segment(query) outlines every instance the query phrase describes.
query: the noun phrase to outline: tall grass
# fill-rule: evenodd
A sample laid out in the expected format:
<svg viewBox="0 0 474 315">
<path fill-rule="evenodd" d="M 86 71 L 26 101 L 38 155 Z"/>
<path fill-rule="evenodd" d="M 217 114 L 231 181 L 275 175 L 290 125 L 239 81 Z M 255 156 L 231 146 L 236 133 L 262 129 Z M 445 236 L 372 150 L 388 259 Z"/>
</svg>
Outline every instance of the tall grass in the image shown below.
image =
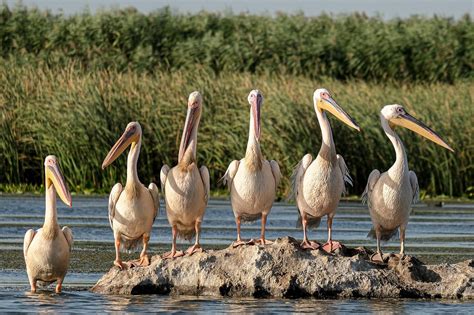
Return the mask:
<svg viewBox="0 0 474 315">
<path fill-rule="evenodd" d="M 0 55 L 5 59 L 13 58 L 23 63 L 62 67 L 72 62 L 77 63 L 90 70 L 115 69 L 119 71 L 131 70 L 150 72 L 159 70 L 194 69 L 197 64 L 210 69 L 215 73 L 228 72 L 247 72 L 259 74 L 288 74 L 306 77 L 317 80 L 323 77 L 330 77 L 340 80 L 360 79 L 374 81 L 389 81 L 454 82 L 460 79 L 474 78 L 474 24 L 468 15 L 458 21 L 448 18 L 425 18 L 417 17 L 384 21 L 380 18 L 371 18 L 358 14 L 336 17 L 326 15 L 310 18 L 300 15 L 263 16 L 203 13 L 193 15 L 177 14 L 165 8 L 145 15 L 133 9 L 100 12 L 94 15 L 87 12 L 70 16 L 59 15 L 22 6 L 10 7 L 3 5 L 0 9 Z"/>
<path fill-rule="evenodd" d="M 171 165 L 176 164 L 179 142 L 185 118 L 187 95 L 194 90 L 202 91 L 204 101 L 204 110 L 198 136 L 198 163 L 209 166 L 213 190 L 231 161 L 243 157 L 247 140 L 249 117 L 249 108 L 246 98 L 251 89 L 258 88 L 263 92 L 265 100 L 262 110 L 262 148 L 265 156 L 279 161 L 284 178 L 279 193 L 286 196 L 292 167 L 308 152 L 317 155 L 321 142 L 321 136 L 311 100 L 313 90 L 318 87 L 326 87 L 334 93 L 335 98 L 360 124 L 362 132 L 358 133 L 332 118 L 331 120 L 338 154 L 343 155 L 355 182 L 350 194 L 360 194 L 372 169 L 386 170 L 394 161 L 393 148 L 381 129 L 378 114 L 384 104 L 399 103 L 404 104 L 408 111 L 438 132 L 457 151 L 453 154 L 406 129 L 397 129 L 406 146 L 410 167 L 417 172 L 421 188 L 427 194 L 444 194 L 458 196 L 466 192 L 474 177 L 474 126 L 473 85 L 469 81 L 454 84 L 383 85 L 356 81 L 342 82 L 331 79 L 317 80 L 302 77 L 264 74 L 260 75 L 233 72 L 217 75 L 212 71 L 199 68 L 170 72 L 160 71 L 150 74 L 144 72 L 105 70 L 91 72 L 73 63 L 61 69 L 34 65 L 19 66 L 16 62 L 3 61 L 0 65 L 0 183 L 13 183 L 42 184 L 43 158 L 50 153 L 58 156 L 71 189 L 79 192 L 89 189 L 99 192 L 108 191 L 116 181 L 124 181 L 126 157 L 122 157 L 103 172 L 100 168 L 102 160 L 129 121 L 139 121 L 143 129 L 143 144 L 139 162 L 139 174 L 143 182 L 159 181 L 159 170 L 164 163 Z"/>
</svg>

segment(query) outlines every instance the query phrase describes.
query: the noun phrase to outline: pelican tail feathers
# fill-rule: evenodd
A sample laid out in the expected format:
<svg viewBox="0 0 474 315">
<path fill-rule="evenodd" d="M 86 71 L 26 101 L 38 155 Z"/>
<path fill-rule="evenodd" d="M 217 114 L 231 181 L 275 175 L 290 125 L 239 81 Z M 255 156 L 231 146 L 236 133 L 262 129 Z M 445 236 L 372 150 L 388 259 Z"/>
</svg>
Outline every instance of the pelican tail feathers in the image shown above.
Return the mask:
<svg viewBox="0 0 474 315">
<path fill-rule="evenodd" d="M 321 222 L 321 218 L 311 216 L 307 214 L 307 228 L 310 229 L 314 229 L 318 228 Z M 302 229 L 302 220 L 299 210 L 298 213 L 298 218 L 296 223 L 296 227 L 300 229 L 301 227 Z"/>
<path fill-rule="evenodd" d="M 252 214 L 242 213 L 241 216 L 241 222 L 245 223 L 248 222 L 253 222 L 261 218 L 262 214 L 260 213 Z"/>
<path fill-rule="evenodd" d="M 392 239 L 395 239 L 399 237 L 399 232 L 397 227 L 396 229 L 392 230 L 382 230 L 381 237 L 381 241 L 388 241 Z M 373 239 L 376 239 L 376 235 L 375 230 L 373 227 L 369 232 L 367 236 Z"/>
<path fill-rule="evenodd" d="M 140 237 L 136 239 L 130 239 L 124 238 L 122 235 L 121 239 L 120 250 L 122 251 L 131 252 L 141 248 L 143 244 L 143 236 Z"/>
</svg>

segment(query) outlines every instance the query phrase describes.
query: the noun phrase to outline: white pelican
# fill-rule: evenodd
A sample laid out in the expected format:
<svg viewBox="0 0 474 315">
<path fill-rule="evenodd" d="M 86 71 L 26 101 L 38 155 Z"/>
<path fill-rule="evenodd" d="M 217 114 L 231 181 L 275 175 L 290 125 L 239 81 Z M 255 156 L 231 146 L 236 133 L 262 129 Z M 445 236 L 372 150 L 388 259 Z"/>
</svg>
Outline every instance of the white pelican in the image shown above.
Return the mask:
<svg viewBox="0 0 474 315">
<path fill-rule="evenodd" d="M 189 94 L 187 115 L 180 145 L 178 157 L 178 164 L 174 167 L 170 169 L 169 165 L 164 165 L 161 170 L 160 179 L 165 198 L 168 221 L 172 228 L 172 248 L 170 252 L 164 254 L 163 258 L 172 258 L 182 256 L 182 252 L 176 250 L 176 238 L 179 237 L 189 240 L 195 235 L 196 237 L 195 244 L 186 250 L 186 254 L 191 255 L 196 252 L 202 250 L 199 242 L 200 238 L 201 225 L 207 204 L 210 192 L 210 182 L 208 169 L 204 166 L 198 169 L 197 158 L 197 138 L 198 128 L 202 112 L 202 98 L 200 93 L 196 91 Z"/>
<path fill-rule="evenodd" d="M 72 203 L 71 196 L 66 183 L 55 156 L 51 155 L 46 157 L 44 164 L 45 166 L 45 197 L 46 201 L 45 218 L 43 227 L 35 231 L 31 229 L 26 232 L 24 239 L 24 254 L 27 272 L 32 292 L 36 292 L 36 284 L 38 280 L 48 283 L 57 281 L 55 292 L 60 294 L 63 281 L 68 269 L 70 254 L 73 244 L 73 237 L 71 229 L 66 226 L 60 229 L 57 218 L 56 199 L 56 192 L 64 203 L 71 207 Z"/>
<path fill-rule="evenodd" d="M 306 249 L 319 249 L 319 244 L 308 240 L 306 231 L 307 227 L 318 227 L 322 216 L 327 215 L 328 242 L 323 245 L 323 249 L 330 252 L 342 246 L 339 242 L 332 241 L 332 225 L 335 212 L 342 194 L 345 193 L 345 182 L 352 185 L 352 181 L 343 157 L 337 154 L 329 121 L 326 115 L 326 111 L 331 113 L 347 125 L 359 131 L 359 127 L 355 122 L 335 101 L 327 90 L 322 88 L 315 91 L 313 97 L 315 112 L 322 132 L 322 146 L 314 162 L 311 154 L 306 154 L 293 171 L 292 188 L 299 212 L 298 224 L 302 224 L 304 236 L 301 246 Z"/>
<path fill-rule="evenodd" d="M 128 266 L 121 261 L 120 252 L 121 249 L 130 250 L 139 247 L 141 241 L 144 245 L 140 255 L 140 259 L 131 263 L 134 266 L 147 266 L 150 262 L 147 254 L 148 244 L 151 235 L 152 227 L 159 210 L 159 192 L 157 186 L 153 183 L 149 184 L 148 189 L 143 185 L 138 178 L 137 165 L 141 144 L 142 129 L 138 122 L 131 122 L 127 126 L 123 134 L 111 149 L 104 160 L 101 168 L 104 169 L 112 163 L 129 145 L 131 146 L 127 160 L 127 176 L 125 188 L 119 182 L 113 186 L 109 198 L 109 221 L 114 234 L 116 254 L 116 258 L 113 264 L 122 269 Z"/>
<path fill-rule="evenodd" d="M 412 171 L 409 171 L 406 153 L 402 142 L 391 126 L 398 125 L 407 128 L 448 149 L 454 152 L 452 148 L 432 130 L 424 124 L 407 113 L 401 105 L 386 105 L 381 111 L 380 117 L 382 126 L 387 136 L 392 143 L 394 147 L 396 155 L 396 161 L 389 170 L 383 173 L 376 169 L 371 172 L 369 176 L 367 185 L 362 196 L 363 202 L 367 201 L 373 225 L 373 227 L 368 236 L 376 238 L 377 242 L 377 252 L 371 258 L 376 261 L 383 261 L 383 256 L 380 247 L 380 240 L 388 240 L 397 234 L 397 229 L 400 228 L 400 240 L 401 244 L 400 255 L 402 258 L 404 254 L 404 248 L 405 232 L 411 210 L 411 204 L 418 200 L 419 188 L 416 174 Z"/>
<path fill-rule="evenodd" d="M 276 195 L 276 190 L 280 181 L 281 175 L 279 166 L 277 162 L 273 160 L 269 161 L 264 159 L 260 149 L 260 136 L 261 132 L 260 123 L 260 110 L 263 103 L 263 96 L 259 90 L 252 90 L 248 96 L 248 101 L 250 105 L 250 118 L 249 135 L 245 157 L 241 161 L 236 160 L 232 161 L 227 170 L 223 178 L 224 184 L 227 183 L 231 194 L 231 202 L 237 226 L 237 240 L 233 243 L 234 247 L 246 244 L 246 242 L 242 241 L 240 231 L 241 221 L 254 221 L 261 216 L 261 234 L 260 238 L 257 242 L 264 245 L 273 243 L 265 239 L 265 229 L 266 221 Z"/>
</svg>

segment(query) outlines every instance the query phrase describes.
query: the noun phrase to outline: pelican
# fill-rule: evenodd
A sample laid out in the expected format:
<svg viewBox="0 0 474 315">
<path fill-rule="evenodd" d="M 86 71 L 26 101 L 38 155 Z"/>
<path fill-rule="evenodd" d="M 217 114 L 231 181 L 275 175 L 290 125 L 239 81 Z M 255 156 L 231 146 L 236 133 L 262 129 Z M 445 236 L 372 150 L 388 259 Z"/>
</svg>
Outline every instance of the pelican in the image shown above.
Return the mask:
<svg viewBox="0 0 474 315">
<path fill-rule="evenodd" d="M 114 234 L 116 255 L 114 264 L 122 270 L 128 266 L 120 259 L 120 249 L 130 250 L 139 247 L 142 241 L 143 248 L 140 254 L 140 259 L 131 262 L 131 266 L 147 266 L 150 262 L 147 254 L 148 246 L 153 224 L 159 211 L 159 192 L 157 187 L 154 183 L 150 183 L 147 189 L 138 179 L 137 164 L 141 146 L 142 129 L 138 122 L 130 122 L 122 135 L 111 149 L 104 160 L 101 168 L 104 169 L 112 163 L 130 145 L 130 149 L 127 160 L 127 176 L 125 188 L 121 183 L 114 184 L 109 197 L 109 222 Z"/>
<path fill-rule="evenodd" d="M 311 154 L 306 154 L 296 167 L 292 177 L 292 192 L 295 198 L 299 213 L 298 226 L 301 222 L 303 230 L 303 241 L 301 245 L 304 249 L 316 249 L 320 247 L 318 243 L 309 241 L 306 232 L 307 227 L 318 227 L 322 216 L 327 216 L 327 222 L 328 238 L 322 248 L 329 253 L 341 247 L 340 243 L 332 240 L 332 225 L 336 210 L 342 194 L 346 192 L 345 183 L 352 185 L 352 179 L 349 174 L 346 164 L 342 156 L 337 154 L 330 125 L 326 112 L 330 113 L 349 126 L 360 132 L 359 127 L 351 117 L 339 106 L 326 89 L 316 89 L 313 95 L 314 108 L 322 132 L 322 144 L 319 152 L 314 162 Z"/>
<path fill-rule="evenodd" d="M 391 142 L 395 150 L 396 156 L 395 162 L 389 170 L 383 173 L 376 169 L 371 172 L 369 176 L 367 185 L 362 196 L 363 201 L 368 203 L 368 207 L 370 212 L 373 227 L 368 236 L 376 238 L 377 242 L 377 252 L 371 257 L 375 261 L 383 261 L 383 257 L 380 246 L 380 240 L 388 240 L 397 235 L 397 229 L 400 229 L 400 257 L 404 257 L 404 249 L 405 233 L 411 209 L 411 204 L 417 202 L 419 195 L 419 189 L 417 177 L 414 172 L 409 170 L 406 153 L 402 142 L 399 137 L 393 130 L 391 126 L 398 125 L 409 129 L 445 148 L 453 152 L 453 149 L 438 135 L 431 129 L 406 112 L 401 105 L 395 104 L 393 105 L 386 105 L 381 111 L 380 118 L 383 130 Z"/>
<path fill-rule="evenodd" d="M 236 247 L 248 243 L 241 240 L 241 222 L 254 221 L 261 217 L 261 234 L 260 239 L 256 242 L 263 245 L 273 243 L 265 238 L 265 228 L 268 214 L 269 214 L 276 195 L 276 190 L 280 181 L 281 175 L 279 166 L 277 162 L 273 160 L 269 161 L 264 159 L 260 149 L 260 137 L 261 133 L 260 120 L 260 110 L 263 103 L 263 96 L 259 90 L 252 90 L 248 96 L 248 101 L 250 105 L 250 116 L 249 135 L 245 157 L 241 161 L 236 160 L 232 161 L 227 170 L 223 178 L 224 184 L 227 183 L 231 194 L 231 202 L 236 222 L 237 230 L 237 239 L 232 246 Z"/>
<path fill-rule="evenodd" d="M 195 235 L 195 244 L 186 250 L 186 254 L 191 255 L 196 252 L 202 250 L 200 243 L 200 237 L 201 225 L 210 194 L 210 182 L 208 169 L 204 166 L 198 169 L 197 158 L 197 136 L 198 128 L 202 112 L 202 97 L 200 93 L 196 91 L 189 94 L 187 115 L 179 149 L 178 158 L 178 163 L 175 167 L 171 168 L 167 165 L 163 166 L 160 174 L 161 186 L 164 191 L 168 221 L 172 229 L 172 248 L 170 252 L 165 253 L 163 257 L 168 259 L 181 256 L 185 253 L 176 250 L 176 241 L 177 237 L 183 238 L 189 240 Z"/>
<path fill-rule="evenodd" d="M 32 229 L 28 230 L 25 235 L 23 248 L 27 272 L 32 292 L 36 292 L 36 284 L 38 280 L 43 282 L 50 283 L 57 281 L 55 292 L 60 294 L 63 281 L 68 269 L 70 254 L 73 244 L 73 237 L 71 229 L 65 225 L 61 230 L 57 220 L 56 197 L 56 192 L 64 203 L 71 207 L 72 203 L 71 196 L 64 178 L 59 166 L 57 158 L 53 154 L 46 157 L 44 164 L 45 168 L 45 196 L 46 202 L 44 226 L 36 231 Z"/>
</svg>

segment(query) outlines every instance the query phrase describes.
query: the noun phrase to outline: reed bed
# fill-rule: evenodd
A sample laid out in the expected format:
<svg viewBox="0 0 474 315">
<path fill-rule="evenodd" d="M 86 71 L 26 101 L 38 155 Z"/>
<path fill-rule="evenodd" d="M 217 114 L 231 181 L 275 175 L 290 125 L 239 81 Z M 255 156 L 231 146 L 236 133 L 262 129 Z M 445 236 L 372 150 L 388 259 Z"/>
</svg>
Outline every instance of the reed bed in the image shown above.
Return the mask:
<svg viewBox="0 0 474 315">
<path fill-rule="evenodd" d="M 143 14 L 133 9 L 105 11 L 94 14 L 87 12 L 70 16 L 65 16 L 35 9 L 28 9 L 21 5 L 10 7 L 3 5 L 0 9 L 0 56 L 6 59 L 13 58 L 21 63 L 44 65 L 61 68 L 73 62 L 92 71 L 108 69 L 150 72 L 161 70 L 193 69 L 199 64 L 217 74 L 223 72 L 248 72 L 258 74 L 278 74 L 302 76 L 315 80 L 330 77 L 340 80 L 350 80 L 415 82 L 454 82 L 461 79 L 472 79 L 474 75 L 474 24 L 468 14 L 462 19 L 416 17 L 386 21 L 378 17 L 370 18 L 363 15 L 306 17 L 302 15 L 291 15 L 265 16 L 201 13 L 193 15 L 179 14 L 165 8 L 148 14 Z"/>
<path fill-rule="evenodd" d="M 188 70 L 146 72 L 105 70 L 91 71 L 72 63 L 62 69 L 35 65 L 20 65 L 16 62 L 3 60 L 0 66 L 0 161 L 0 184 L 15 184 L 41 185 L 43 178 L 43 158 L 50 153 L 58 156 L 71 191 L 80 192 L 108 192 L 116 181 L 125 181 L 125 157 L 121 157 L 110 167 L 102 171 L 101 164 L 108 151 L 121 134 L 129 121 L 139 121 L 143 129 L 143 144 L 139 162 L 139 175 L 144 183 L 159 182 L 159 171 L 163 164 L 175 165 L 187 106 L 187 97 L 194 89 L 203 93 L 204 109 L 198 136 L 198 160 L 200 165 L 207 165 L 210 171 L 212 190 L 219 189 L 218 181 L 231 161 L 244 156 L 248 133 L 249 111 L 247 96 L 250 89 L 259 88 L 266 98 L 262 110 L 262 148 L 265 157 L 280 162 L 284 180 L 279 189 L 279 196 L 287 196 L 289 187 L 289 177 L 294 166 L 306 153 L 317 154 L 321 143 L 321 137 L 312 102 L 312 93 L 316 87 L 326 87 L 332 91 L 336 100 L 361 126 L 363 132 L 359 133 L 331 117 L 337 152 L 344 157 L 355 182 L 349 194 L 361 194 L 372 169 L 386 170 L 394 161 L 394 150 L 380 127 L 378 112 L 384 104 L 402 103 L 408 111 L 438 132 L 456 151 L 452 153 L 407 130 L 397 129 L 407 149 L 410 168 L 416 171 L 423 195 L 439 195 L 462 196 L 473 185 L 474 171 L 474 125 L 473 86 L 471 82 L 459 82 L 453 85 L 439 83 L 386 85 L 356 81 L 343 82 L 332 79 L 313 80 L 305 77 L 231 72 L 216 75 L 214 71 L 198 67 Z"/>
</svg>

